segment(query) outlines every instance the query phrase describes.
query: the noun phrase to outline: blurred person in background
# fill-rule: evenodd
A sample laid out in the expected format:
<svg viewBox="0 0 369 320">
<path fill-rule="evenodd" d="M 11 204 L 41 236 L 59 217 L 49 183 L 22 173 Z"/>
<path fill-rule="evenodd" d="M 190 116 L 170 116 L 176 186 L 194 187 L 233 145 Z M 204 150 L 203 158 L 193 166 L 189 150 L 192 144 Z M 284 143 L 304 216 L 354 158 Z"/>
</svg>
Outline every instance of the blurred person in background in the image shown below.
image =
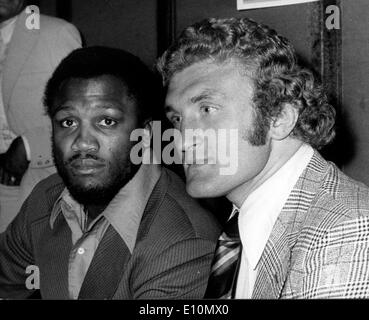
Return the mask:
<svg viewBox="0 0 369 320">
<path fill-rule="evenodd" d="M 40 24 L 35 23 L 33 29 L 31 18 L 31 13 L 26 10 L 26 0 L 0 0 L 0 7 L 0 232 L 4 231 L 18 212 L 23 202 L 37 182 L 55 172 L 55 168 L 51 153 L 51 127 L 50 122 L 43 109 L 42 98 L 45 84 L 60 61 L 73 50 L 81 46 L 80 34 L 72 24 L 58 18 L 41 15 L 35 19 L 39 18 Z"/>
</svg>

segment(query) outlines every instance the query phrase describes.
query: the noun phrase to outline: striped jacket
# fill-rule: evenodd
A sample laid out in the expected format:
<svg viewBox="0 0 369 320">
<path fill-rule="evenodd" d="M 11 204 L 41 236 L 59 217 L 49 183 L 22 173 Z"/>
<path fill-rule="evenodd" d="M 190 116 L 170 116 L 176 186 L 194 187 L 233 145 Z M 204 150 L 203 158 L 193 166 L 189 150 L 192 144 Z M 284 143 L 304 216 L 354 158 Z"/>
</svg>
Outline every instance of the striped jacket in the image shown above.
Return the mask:
<svg viewBox="0 0 369 320">
<path fill-rule="evenodd" d="M 293 189 L 274 226 L 258 265 L 258 272 L 252 296 L 257 299 L 300 298 L 306 299 L 313 298 L 369 298 L 369 188 L 362 184 L 351 179 L 344 174 L 333 164 L 324 160 L 316 151 L 314 155 Z"/>
</svg>

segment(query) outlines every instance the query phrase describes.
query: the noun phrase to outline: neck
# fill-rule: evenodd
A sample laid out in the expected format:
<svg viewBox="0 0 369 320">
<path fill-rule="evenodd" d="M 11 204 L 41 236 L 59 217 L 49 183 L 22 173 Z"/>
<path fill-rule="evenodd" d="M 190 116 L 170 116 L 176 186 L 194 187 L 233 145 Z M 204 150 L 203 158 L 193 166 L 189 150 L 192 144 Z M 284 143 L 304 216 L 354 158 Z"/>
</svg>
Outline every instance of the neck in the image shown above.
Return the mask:
<svg viewBox="0 0 369 320">
<path fill-rule="evenodd" d="M 104 211 L 107 206 L 107 204 L 101 205 L 94 205 L 88 204 L 90 205 L 85 205 L 85 207 L 87 210 L 88 214 L 88 218 L 92 220 L 93 220 L 100 214 Z"/>
<path fill-rule="evenodd" d="M 297 151 L 303 143 L 299 140 L 290 138 L 285 139 L 287 140 L 279 141 L 273 141 L 271 150 L 268 161 L 264 167 L 255 177 L 236 188 L 229 193 L 226 197 L 230 201 L 239 208 L 240 208 L 249 195 L 266 181 L 284 165 Z"/>
</svg>

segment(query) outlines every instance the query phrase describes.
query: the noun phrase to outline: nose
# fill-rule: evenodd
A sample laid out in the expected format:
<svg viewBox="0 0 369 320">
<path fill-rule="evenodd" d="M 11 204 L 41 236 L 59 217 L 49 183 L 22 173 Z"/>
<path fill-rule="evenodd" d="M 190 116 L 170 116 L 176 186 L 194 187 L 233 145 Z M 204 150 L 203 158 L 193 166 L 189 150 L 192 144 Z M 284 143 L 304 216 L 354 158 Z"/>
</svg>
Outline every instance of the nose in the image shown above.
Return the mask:
<svg viewBox="0 0 369 320">
<path fill-rule="evenodd" d="M 196 148 L 197 148 L 202 145 L 203 141 L 203 131 L 201 127 L 196 121 L 196 119 L 183 119 L 181 125 L 180 129 L 182 141 L 181 150 L 184 156 L 188 153 L 188 155 L 194 152 L 195 152 Z"/>
<path fill-rule="evenodd" d="M 92 129 L 87 126 L 81 125 L 78 132 L 76 137 L 72 145 L 72 151 L 77 152 L 94 152 L 98 151 L 99 147 L 99 145 L 98 140 L 94 134 L 93 135 Z"/>
</svg>

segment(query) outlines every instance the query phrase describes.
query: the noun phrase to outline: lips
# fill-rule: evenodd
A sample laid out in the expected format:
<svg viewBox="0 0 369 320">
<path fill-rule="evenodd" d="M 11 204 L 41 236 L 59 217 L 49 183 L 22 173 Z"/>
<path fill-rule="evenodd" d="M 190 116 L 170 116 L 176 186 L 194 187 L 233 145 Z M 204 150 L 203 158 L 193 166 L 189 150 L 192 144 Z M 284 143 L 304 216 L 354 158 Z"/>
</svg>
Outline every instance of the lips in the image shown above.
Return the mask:
<svg viewBox="0 0 369 320">
<path fill-rule="evenodd" d="M 90 159 L 77 159 L 72 161 L 71 161 L 70 165 L 72 169 L 75 173 L 84 175 L 87 174 L 93 174 L 102 169 L 105 165 L 104 163 L 98 160 Z"/>
<path fill-rule="evenodd" d="M 214 159 L 208 158 L 197 158 L 193 159 L 189 158 L 185 158 L 184 163 L 182 164 L 187 165 L 201 165 L 212 164 L 216 164 L 216 161 Z"/>
<path fill-rule="evenodd" d="M 196 174 L 204 170 L 209 167 L 209 165 L 208 163 L 202 164 L 198 164 L 194 163 L 196 164 L 184 164 L 184 168 L 186 175 L 191 175 Z"/>
</svg>

